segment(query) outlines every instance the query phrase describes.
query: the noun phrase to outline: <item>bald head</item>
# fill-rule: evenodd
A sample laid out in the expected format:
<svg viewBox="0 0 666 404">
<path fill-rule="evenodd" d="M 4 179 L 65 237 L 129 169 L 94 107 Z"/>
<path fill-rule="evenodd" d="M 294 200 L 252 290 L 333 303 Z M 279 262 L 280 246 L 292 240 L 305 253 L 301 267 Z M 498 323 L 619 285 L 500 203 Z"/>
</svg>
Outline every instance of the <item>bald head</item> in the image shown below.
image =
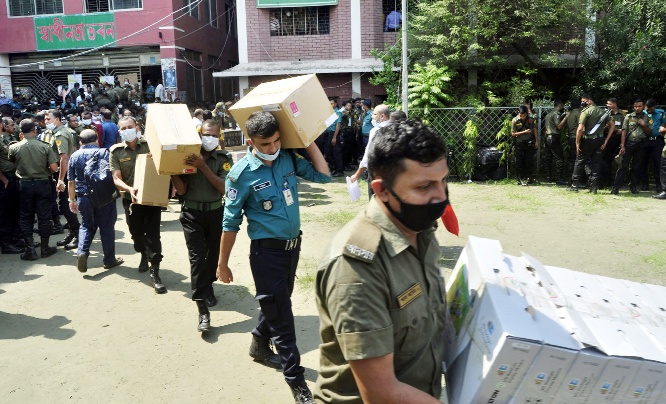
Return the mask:
<svg viewBox="0 0 666 404">
<path fill-rule="evenodd" d="M 91 129 L 85 129 L 79 134 L 79 138 L 81 142 L 82 145 L 95 144 L 97 144 L 98 140 L 98 137 L 97 132 Z"/>
<path fill-rule="evenodd" d="M 388 121 L 390 118 L 390 112 L 389 107 L 384 104 L 380 104 L 375 107 L 374 111 L 377 115 L 377 116 L 382 118 L 382 121 Z"/>
</svg>

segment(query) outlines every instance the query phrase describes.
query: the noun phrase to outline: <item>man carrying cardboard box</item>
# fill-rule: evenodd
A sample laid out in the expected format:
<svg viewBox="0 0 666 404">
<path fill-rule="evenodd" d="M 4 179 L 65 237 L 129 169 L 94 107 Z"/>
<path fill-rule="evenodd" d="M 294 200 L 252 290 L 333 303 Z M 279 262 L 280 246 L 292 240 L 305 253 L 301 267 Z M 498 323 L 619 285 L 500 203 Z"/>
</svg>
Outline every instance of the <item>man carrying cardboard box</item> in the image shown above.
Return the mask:
<svg viewBox="0 0 666 404">
<path fill-rule="evenodd" d="M 312 143 L 307 147 L 312 163 L 290 151 L 280 153 L 281 135 L 277 120 L 269 111 L 257 111 L 250 115 L 245 125 L 250 138 L 248 152 L 229 172 L 226 184 L 226 200 L 217 276 L 225 284 L 234 280 L 228 262 L 244 212 L 248 220 L 248 234 L 251 240 L 250 265 L 256 288 L 256 297 L 261 307 L 258 324 L 252 331 L 252 342 L 249 353 L 252 358 L 269 366 L 283 369 L 285 379 L 292 391 L 296 403 L 315 403 L 304 379 L 304 369 L 300 364 L 300 356 L 296 343 L 295 329 L 290 297 L 293 290 L 296 269 L 298 264 L 301 240 L 298 194 L 296 175 L 320 183 L 331 182 L 330 173 L 326 162 L 316 144 Z M 269 344 L 271 337 L 279 355 L 274 354 Z"/>
<path fill-rule="evenodd" d="M 316 278 L 315 287 L 321 325 L 321 367 L 315 390 L 316 403 L 435 403 L 440 403 L 442 367 L 445 350 L 445 331 L 452 327 L 447 311 L 445 286 L 438 263 L 441 253 L 434 233 L 436 222 L 443 214 L 448 204 L 446 146 L 440 135 L 419 121 L 408 121 L 385 127 L 381 135 L 369 144 L 369 169 L 375 194 L 366 209 L 338 232 L 324 254 Z"/>
<path fill-rule="evenodd" d="M 134 185 L 134 174 L 136 159 L 139 154 L 149 154 L 148 144 L 144 141 L 139 141 L 136 132 L 136 120 L 131 117 L 122 117 L 119 121 L 119 132 L 123 141 L 111 147 L 110 152 L 110 168 L 113 174 L 114 181 L 120 192 L 124 192 L 123 205 L 126 215 L 126 219 L 134 244 L 135 251 L 141 253 L 141 259 L 138 270 L 145 273 L 148 269 L 148 261 L 151 265 L 150 270 L 151 283 L 156 293 L 165 293 L 166 289 L 159 276 L 159 268 L 162 257 L 162 248 L 160 238 L 161 206 L 155 206 L 139 205 L 137 197 L 138 190 Z"/>
<path fill-rule="evenodd" d="M 232 166 L 232 158 L 225 151 L 215 150 L 219 144 L 218 138 L 220 129 L 216 121 L 208 120 L 201 125 L 202 146 L 200 155 L 189 154 L 184 164 L 197 168 L 197 172 L 193 174 L 171 176 L 176 192 L 184 197 L 180 218 L 183 228 L 191 266 L 191 276 L 192 298 L 197 304 L 199 312 L 199 332 L 208 331 L 210 326 L 210 314 L 208 308 L 216 305 L 217 301 L 212 285 L 216 278 L 217 260 L 219 256 L 220 241 L 222 234 L 222 223 L 224 212 L 222 199 L 225 189 L 225 179 Z"/>
</svg>

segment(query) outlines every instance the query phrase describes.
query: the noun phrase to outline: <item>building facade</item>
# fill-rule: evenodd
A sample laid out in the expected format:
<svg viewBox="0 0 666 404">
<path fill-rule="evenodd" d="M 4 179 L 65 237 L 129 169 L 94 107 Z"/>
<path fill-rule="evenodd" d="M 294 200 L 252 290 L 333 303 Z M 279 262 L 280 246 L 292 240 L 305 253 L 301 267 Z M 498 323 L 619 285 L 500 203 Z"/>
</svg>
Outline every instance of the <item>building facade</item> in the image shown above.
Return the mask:
<svg viewBox="0 0 666 404">
<path fill-rule="evenodd" d="M 7 13 L 0 14 L 0 76 L 0 84 L 5 92 L 20 91 L 26 95 L 41 98 L 56 97 L 58 85 L 66 85 L 73 80 L 91 84 L 114 77 L 123 83 L 126 77 L 132 84 L 140 83 L 143 90 L 147 79 L 154 84 L 161 79 L 169 98 L 190 102 L 215 101 L 231 97 L 238 92 L 236 79 L 213 80 L 210 73 L 225 70 L 238 63 L 236 9 L 234 0 L 6 0 Z"/>
<path fill-rule="evenodd" d="M 263 82 L 303 74 L 316 73 L 328 96 L 343 100 L 352 97 L 368 97 L 375 103 L 383 102 L 387 95 L 383 86 L 372 86 L 369 81 L 374 69 L 381 70 L 383 64 L 370 54 L 373 49 L 385 50 L 387 46 L 395 46 L 399 33 L 399 25 L 393 24 L 395 13 L 389 18 L 390 22 L 387 27 L 387 17 L 393 12 L 400 12 L 401 0 L 236 0 L 238 19 L 238 43 L 239 65 L 212 75 L 217 78 L 232 78 L 238 80 L 240 96 Z"/>
</svg>

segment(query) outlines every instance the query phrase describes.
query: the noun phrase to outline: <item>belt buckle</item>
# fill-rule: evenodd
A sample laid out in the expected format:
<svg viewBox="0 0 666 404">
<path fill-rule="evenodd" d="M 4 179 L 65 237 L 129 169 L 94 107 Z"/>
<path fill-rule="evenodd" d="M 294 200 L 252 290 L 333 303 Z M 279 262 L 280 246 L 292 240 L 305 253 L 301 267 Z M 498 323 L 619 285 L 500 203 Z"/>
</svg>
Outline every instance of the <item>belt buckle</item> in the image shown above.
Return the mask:
<svg viewBox="0 0 666 404">
<path fill-rule="evenodd" d="M 285 250 L 292 250 L 294 247 L 295 249 L 296 241 L 297 239 L 291 239 L 287 241 L 285 248 Z"/>
</svg>

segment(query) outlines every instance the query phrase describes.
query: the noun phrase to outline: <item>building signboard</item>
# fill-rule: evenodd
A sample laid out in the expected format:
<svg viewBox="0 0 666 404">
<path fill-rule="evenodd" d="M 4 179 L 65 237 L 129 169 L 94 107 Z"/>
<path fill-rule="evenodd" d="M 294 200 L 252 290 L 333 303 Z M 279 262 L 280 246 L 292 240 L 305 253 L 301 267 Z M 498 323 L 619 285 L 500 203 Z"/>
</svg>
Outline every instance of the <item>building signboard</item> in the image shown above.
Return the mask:
<svg viewBox="0 0 666 404">
<path fill-rule="evenodd" d="M 44 51 L 78 49 L 92 48 L 116 42 L 114 13 L 97 13 L 85 15 L 71 15 L 40 17 L 34 17 L 34 22 L 36 37 L 36 47 L 38 51 Z"/>
<path fill-rule="evenodd" d="M 320 6 L 324 6 L 337 5 L 339 0 L 257 0 L 257 8 L 265 8 L 288 7 L 297 7 Z"/>
</svg>

